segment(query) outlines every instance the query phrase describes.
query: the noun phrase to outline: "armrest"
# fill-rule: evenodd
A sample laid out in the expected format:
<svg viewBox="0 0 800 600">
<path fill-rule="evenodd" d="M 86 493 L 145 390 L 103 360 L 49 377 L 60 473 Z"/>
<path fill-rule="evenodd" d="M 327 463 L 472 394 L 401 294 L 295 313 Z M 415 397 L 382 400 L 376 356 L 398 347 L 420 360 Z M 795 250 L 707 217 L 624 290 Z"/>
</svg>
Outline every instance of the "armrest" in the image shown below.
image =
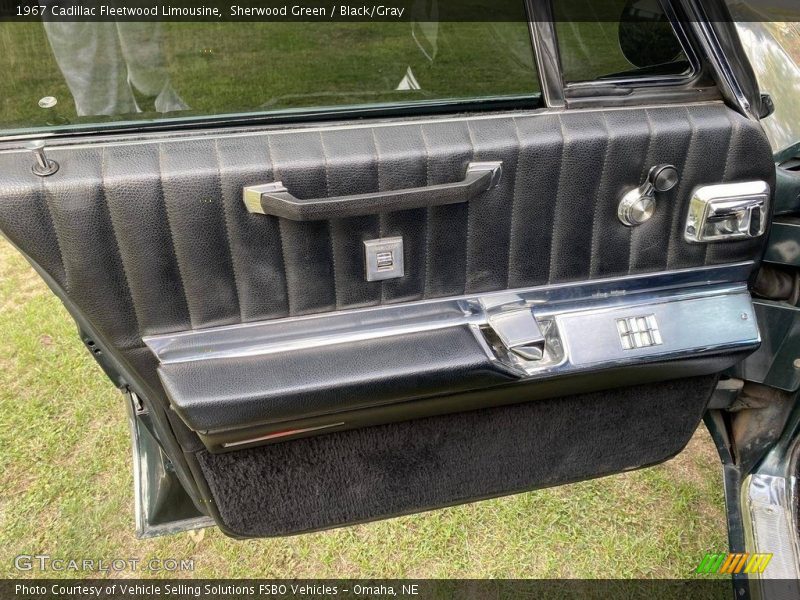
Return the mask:
<svg viewBox="0 0 800 600">
<path fill-rule="evenodd" d="M 355 342 L 238 358 L 222 358 L 165 364 L 159 367 L 159 375 L 174 408 L 191 429 L 202 432 L 226 430 L 343 412 L 443 394 L 480 389 L 504 383 L 515 379 L 491 361 L 467 325 Z"/>
</svg>

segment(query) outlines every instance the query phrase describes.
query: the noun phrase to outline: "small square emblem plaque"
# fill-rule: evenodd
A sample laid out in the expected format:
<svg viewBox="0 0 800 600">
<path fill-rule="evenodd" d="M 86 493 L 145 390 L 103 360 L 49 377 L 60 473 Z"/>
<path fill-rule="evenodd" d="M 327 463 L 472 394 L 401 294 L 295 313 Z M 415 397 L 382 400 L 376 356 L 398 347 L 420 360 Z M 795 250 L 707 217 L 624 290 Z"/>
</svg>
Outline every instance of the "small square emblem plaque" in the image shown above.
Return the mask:
<svg viewBox="0 0 800 600">
<path fill-rule="evenodd" d="M 404 272 L 403 242 L 402 237 L 391 237 L 364 241 L 365 251 L 366 281 L 377 281 L 402 277 Z"/>
</svg>

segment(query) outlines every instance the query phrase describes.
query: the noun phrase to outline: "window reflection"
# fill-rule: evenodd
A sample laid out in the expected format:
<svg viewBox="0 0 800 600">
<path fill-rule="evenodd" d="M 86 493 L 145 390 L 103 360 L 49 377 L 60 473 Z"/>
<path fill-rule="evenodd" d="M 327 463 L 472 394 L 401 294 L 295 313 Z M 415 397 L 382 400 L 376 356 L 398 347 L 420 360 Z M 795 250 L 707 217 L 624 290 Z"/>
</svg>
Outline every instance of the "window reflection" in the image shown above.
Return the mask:
<svg viewBox="0 0 800 600">
<path fill-rule="evenodd" d="M 60 22 L 44 21 L 44 30 L 56 61 L 71 93 L 77 116 L 116 115 L 128 115 L 143 112 L 140 104 L 149 103 L 155 112 L 164 113 L 185 110 L 189 108 L 172 86 L 163 49 L 162 24 L 146 22 Z"/>
<path fill-rule="evenodd" d="M 315 109 L 349 106 L 506 97 L 538 97 L 538 78 L 522 0 L 500 0 L 520 9 L 519 21 L 502 23 L 434 21 L 442 10 L 437 0 L 421 0 L 411 22 L 355 22 L 317 23 L 219 22 L 109 23 L 21 22 L 0 24 L 0 70 L 7 75 L 0 79 L 0 129 L 7 131 L 123 121 L 156 121 L 194 117 L 240 115 L 290 109 Z"/>
</svg>

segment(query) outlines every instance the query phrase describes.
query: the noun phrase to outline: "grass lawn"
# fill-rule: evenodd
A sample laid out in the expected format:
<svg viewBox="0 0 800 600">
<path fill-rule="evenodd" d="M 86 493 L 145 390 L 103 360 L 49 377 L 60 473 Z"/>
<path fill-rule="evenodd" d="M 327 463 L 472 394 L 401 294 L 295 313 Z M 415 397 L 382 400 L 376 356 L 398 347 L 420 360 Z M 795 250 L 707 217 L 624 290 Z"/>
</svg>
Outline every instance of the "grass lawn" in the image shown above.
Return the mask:
<svg viewBox="0 0 800 600">
<path fill-rule="evenodd" d="M 14 555 L 44 553 L 57 557 L 117 557 L 194 559 L 194 576 L 211 577 L 635 577 L 689 577 L 706 551 L 722 551 L 727 547 L 720 467 L 709 435 L 701 427 L 685 452 L 663 465 L 627 474 L 375 523 L 326 532 L 272 540 L 232 541 L 214 529 L 143 541 L 134 538 L 131 460 L 123 400 L 83 347 L 65 310 L 16 251 L 0 238 L 0 459 L 0 577 L 20 576 L 13 568 Z"/>
</svg>

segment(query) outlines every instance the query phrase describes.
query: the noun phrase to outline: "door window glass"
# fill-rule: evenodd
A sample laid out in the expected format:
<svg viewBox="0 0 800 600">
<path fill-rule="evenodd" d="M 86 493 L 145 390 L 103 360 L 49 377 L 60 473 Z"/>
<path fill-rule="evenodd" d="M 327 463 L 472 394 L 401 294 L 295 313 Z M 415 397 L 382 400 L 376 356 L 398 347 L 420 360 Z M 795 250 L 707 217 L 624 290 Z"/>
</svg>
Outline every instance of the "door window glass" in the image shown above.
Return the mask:
<svg viewBox="0 0 800 600">
<path fill-rule="evenodd" d="M 553 7 L 564 81 L 568 83 L 617 78 L 672 75 L 687 75 L 691 73 L 691 65 L 659 0 L 554 0 Z"/>
<path fill-rule="evenodd" d="M 523 2 L 519 1 L 519 20 L 499 23 L 414 21 L 307 23 L 285 22 L 13 22 L 0 25 L 0 128 L 11 134 L 14 130 L 66 128 L 90 124 L 157 121 L 238 115 L 255 115 L 288 110 L 316 110 L 335 107 L 438 103 L 444 100 L 478 100 L 490 98 L 536 97 L 539 87 Z"/>
</svg>

